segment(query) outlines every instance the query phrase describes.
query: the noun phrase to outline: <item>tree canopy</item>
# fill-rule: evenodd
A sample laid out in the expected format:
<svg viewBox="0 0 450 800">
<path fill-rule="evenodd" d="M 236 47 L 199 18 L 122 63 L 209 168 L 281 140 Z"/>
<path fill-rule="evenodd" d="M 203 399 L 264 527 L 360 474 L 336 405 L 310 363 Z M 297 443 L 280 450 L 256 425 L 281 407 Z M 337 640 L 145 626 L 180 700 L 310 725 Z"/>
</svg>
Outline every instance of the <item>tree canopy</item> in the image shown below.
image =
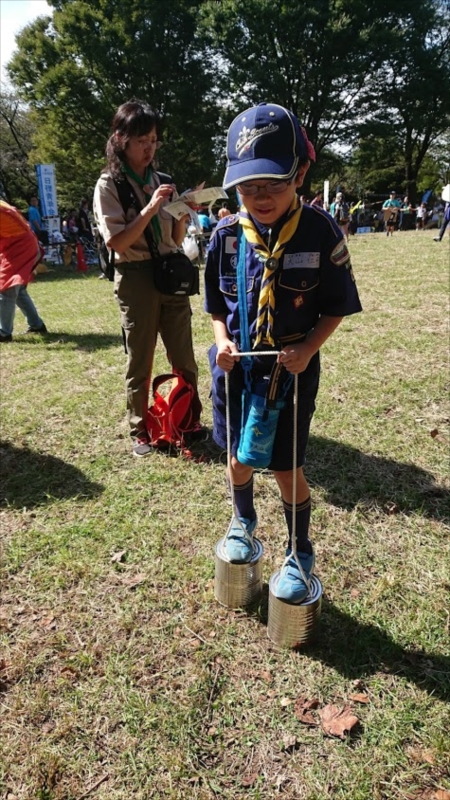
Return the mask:
<svg viewBox="0 0 450 800">
<path fill-rule="evenodd" d="M 164 120 L 164 148 L 159 151 L 161 168 L 171 173 L 181 190 L 205 179 L 210 184 L 222 181 L 225 135 L 228 122 L 243 108 L 261 101 L 279 102 L 298 114 L 317 150 L 317 165 L 309 174 L 313 183 L 321 179 L 326 165 L 337 160 L 347 165 L 348 180 L 357 175 L 354 190 L 375 184 L 383 192 L 394 180 L 414 196 L 421 167 L 432 156 L 450 125 L 450 94 L 444 90 L 449 78 L 449 5 L 438 0 L 376 0 L 371 4 L 358 0 L 236 0 L 56 0 L 48 0 L 54 10 L 52 17 L 40 17 L 17 36 L 18 49 L 9 65 L 9 75 L 21 100 L 28 104 L 32 139 L 31 162 L 55 163 L 61 202 L 70 205 L 82 195 L 91 195 L 103 160 L 111 120 L 117 106 L 134 96 L 146 100 L 161 112 Z"/>
</svg>

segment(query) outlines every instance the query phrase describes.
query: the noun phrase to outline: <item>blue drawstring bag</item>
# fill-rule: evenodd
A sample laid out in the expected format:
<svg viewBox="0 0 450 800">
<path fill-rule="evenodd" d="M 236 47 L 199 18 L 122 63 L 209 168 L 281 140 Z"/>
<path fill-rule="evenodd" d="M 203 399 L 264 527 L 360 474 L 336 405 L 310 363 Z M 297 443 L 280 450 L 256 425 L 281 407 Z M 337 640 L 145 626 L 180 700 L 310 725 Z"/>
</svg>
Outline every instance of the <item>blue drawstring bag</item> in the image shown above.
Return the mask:
<svg viewBox="0 0 450 800">
<path fill-rule="evenodd" d="M 266 376 L 252 383 L 252 391 L 243 390 L 242 399 L 242 420 L 239 446 L 237 452 L 237 458 L 240 463 L 256 468 L 264 468 L 270 465 L 280 411 L 285 405 L 285 399 L 278 399 L 268 407 L 266 396 L 270 378 Z"/>
</svg>

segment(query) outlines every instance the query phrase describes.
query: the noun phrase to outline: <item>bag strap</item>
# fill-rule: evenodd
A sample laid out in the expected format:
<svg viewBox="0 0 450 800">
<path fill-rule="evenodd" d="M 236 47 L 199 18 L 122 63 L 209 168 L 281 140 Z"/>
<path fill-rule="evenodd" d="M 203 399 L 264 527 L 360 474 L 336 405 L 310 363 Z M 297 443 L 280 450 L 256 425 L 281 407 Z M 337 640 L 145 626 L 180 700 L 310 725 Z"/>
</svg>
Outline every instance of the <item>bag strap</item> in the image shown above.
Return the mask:
<svg viewBox="0 0 450 800">
<path fill-rule="evenodd" d="M 123 180 L 113 180 L 117 189 L 119 199 L 125 214 L 133 204 L 140 213 L 142 206 L 134 188 L 125 176 Z M 156 259 L 160 257 L 159 251 L 152 234 L 150 226 L 146 226 L 143 233 L 152 259 Z M 172 183 L 172 177 L 168 174 L 157 171 L 155 171 L 159 181 L 159 186 L 162 183 Z"/>
<path fill-rule="evenodd" d="M 237 278 L 239 321 L 241 333 L 241 349 L 245 352 L 250 352 L 250 342 L 246 294 L 246 266 L 245 262 L 246 240 L 240 225 L 238 225 L 238 251 Z M 272 367 L 266 400 L 266 407 L 271 408 L 276 407 L 277 400 L 284 400 L 292 385 L 294 375 L 290 375 L 280 384 L 281 379 L 286 371 L 283 365 L 276 362 Z M 251 391 L 251 374 L 252 361 L 250 356 L 242 356 L 240 360 L 244 371 L 244 378 L 246 390 Z"/>
<path fill-rule="evenodd" d="M 174 373 L 167 373 L 155 377 L 152 384 L 152 394 L 155 395 L 161 385 L 169 380 L 178 379 L 180 376 Z"/>
<path fill-rule="evenodd" d="M 238 299 L 239 321 L 241 336 L 241 349 L 245 352 L 250 352 L 250 342 L 248 320 L 247 300 L 246 271 L 245 255 L 246 253 L 246 239 L 242 232 L 242 227 L 238 222 L 237 241 L 238 256 L 237 265 L 237 279 Z M 251 383 L 250 374 L 252 362 L 250 356 L 243 356 L 240 360 L 244 373 L 244 378 L 246 389 L 251 392 Z"/>
</svg>

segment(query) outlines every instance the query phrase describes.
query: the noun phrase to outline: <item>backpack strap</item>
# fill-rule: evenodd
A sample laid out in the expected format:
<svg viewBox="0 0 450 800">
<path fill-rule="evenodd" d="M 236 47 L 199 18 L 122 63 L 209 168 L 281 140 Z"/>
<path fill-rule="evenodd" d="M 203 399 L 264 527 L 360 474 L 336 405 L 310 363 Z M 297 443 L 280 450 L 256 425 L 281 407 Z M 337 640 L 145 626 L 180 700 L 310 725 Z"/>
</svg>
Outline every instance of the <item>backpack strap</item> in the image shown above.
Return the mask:
<svg viewBox="0 0 450 800">
<path fill-rule="evenodd" d="M 167 381 L 170 380 L 179 378 L 180 376 L 174 373 L 166 373 L 155 377 L 152 384 L 152 390 L 153 396 L 157 392 L 160 386 Z"/>
</svg>

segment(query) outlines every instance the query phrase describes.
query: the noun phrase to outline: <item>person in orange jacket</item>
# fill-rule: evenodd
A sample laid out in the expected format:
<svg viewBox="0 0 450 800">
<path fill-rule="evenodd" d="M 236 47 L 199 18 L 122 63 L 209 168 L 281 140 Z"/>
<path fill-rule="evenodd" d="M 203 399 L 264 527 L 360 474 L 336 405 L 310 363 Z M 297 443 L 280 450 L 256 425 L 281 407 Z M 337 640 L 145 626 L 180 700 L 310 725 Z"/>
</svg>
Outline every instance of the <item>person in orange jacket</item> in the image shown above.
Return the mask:
<svg viewBox="0 0 450 800">
<path fill-rule="evenodd" d="M 18 209 L 3 200 L 0 200 L 0 342 L 10 342 L 12 338 L 16 304 L 27 319 L 28 327 L 26 333 L 46 333 L 47 329 L 27 291 L 27 286 L 31 279 L 33 271 L 42 258 L 43 250 L 35 234 L 28 223 Z"/>
</svg>

